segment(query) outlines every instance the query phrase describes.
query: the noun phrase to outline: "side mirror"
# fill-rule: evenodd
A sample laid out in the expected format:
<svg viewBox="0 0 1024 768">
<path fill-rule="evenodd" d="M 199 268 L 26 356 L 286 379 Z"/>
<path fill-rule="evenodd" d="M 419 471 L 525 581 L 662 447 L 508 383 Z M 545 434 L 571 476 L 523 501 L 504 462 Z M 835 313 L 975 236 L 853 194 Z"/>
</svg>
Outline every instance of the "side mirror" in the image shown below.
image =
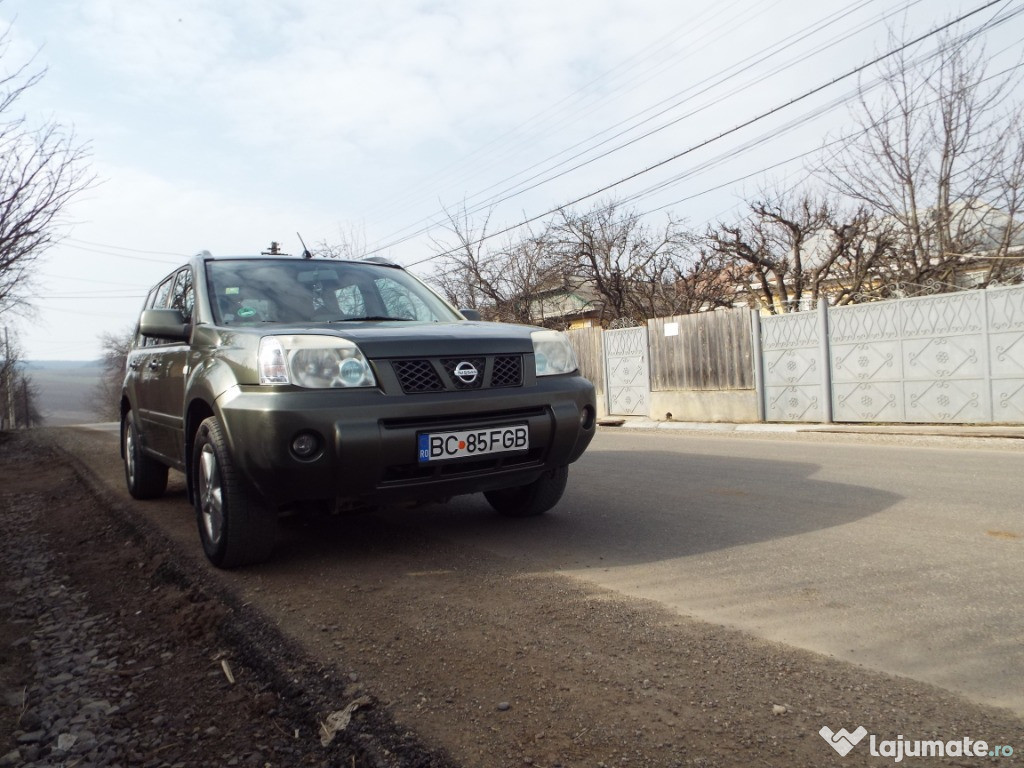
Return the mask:
<svg viewBox="0 0 1024 768">
<path fill-rule="evenodd" d="M 162 308 L 160 309 L 148 309 L 143 311 L 140 318 L 140 333 L 145 336 L 177 341 L 188 341 L 191 329 L 190 324 L 186 323 L 180 310 L 175 308 Z"/>
<path fill-rule="evenodd" d="M 481 321 L 482 319 L 481 315 L 478 310 L 469 308 L 460 308 L 460 312 L 466 320 L 473 321 Z"/>
</svg>

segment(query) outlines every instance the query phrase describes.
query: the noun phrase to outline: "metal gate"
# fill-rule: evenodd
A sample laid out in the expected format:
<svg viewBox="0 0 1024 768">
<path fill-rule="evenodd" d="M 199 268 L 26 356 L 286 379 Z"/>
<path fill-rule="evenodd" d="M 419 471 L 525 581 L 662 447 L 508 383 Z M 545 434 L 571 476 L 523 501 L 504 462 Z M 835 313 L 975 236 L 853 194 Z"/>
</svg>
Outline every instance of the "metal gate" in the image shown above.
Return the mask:
<svg viewBox="0 0 1024 768">
<path fill-rule="evenodd" d="M 828 353 L 823 331 L 825 308 L 823 304 L 818 311 L 801 312 L 760 318 L 761 350 L 763 358 L 764 415 L 765 421 L 802 422 L 820 422 L 830 420 L 828 408 L 829 396 L 827 385 Z"/>
<path fill-rule="evenodd" d="M 649 371 L 647 326 L 604 331 L 604 338 L 606 373 L 606 384 L 608 396 L 608 413 L 612 415 L 647 416 L 649 412 Z"/>
</svg>

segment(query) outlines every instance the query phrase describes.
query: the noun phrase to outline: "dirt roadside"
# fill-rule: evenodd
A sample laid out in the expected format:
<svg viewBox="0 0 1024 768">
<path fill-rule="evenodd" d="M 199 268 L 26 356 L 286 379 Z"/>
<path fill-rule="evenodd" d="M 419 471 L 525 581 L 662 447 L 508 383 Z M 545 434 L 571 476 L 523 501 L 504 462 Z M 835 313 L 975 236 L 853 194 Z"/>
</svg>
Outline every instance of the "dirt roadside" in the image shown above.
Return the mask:
<svg viewBox="0 0 1024 768">
<path fill-rule="evenodd" d="M 881 739 L 978 739 L 1022 747 L 1023 722 L 1004 711 L 980 707 L 934 687 L 880 674 L 706 624 L 550 574 L 536 573 L 380 520 L 316 521 L 287 530 L 281 559 L 263 568 L 224 575 L 204 567 L 180 546 L 160 506 L 144 508 L 111 493 L 92 493 L 104 479 L 52 447 L 20 437 L 0 443 L 0 515 L 5 537 L 0 574 L 0 750 L 8 765 L 537 766 L 847 766 L 888 764 L 892 758 L 871 757 L 863 743 L 842 759 L 817 735 L 820 727 L 864 727 Z M 321 745 L 319 723 L 356 702 L 351 724 L 327 747 Z M 99 450 L 90 437 L 52 432 L 77 457 Z M 1013 765 L 1016 757 L 919 760 L 920 764 Z M 179 491 L 167 504 L 168 514 L 187 517 Z"/>
<path fill-rule="evenodd" d="M 386 711 L 370 702 L 352 713 L 352 723 L 324 746 L 322 725 L 346 698 L 344 689 L 352 680 L 341 680 L 231 596 L 218 597 L 201 578 L 184 572 L 170 551 L 97 499 L 62 455 L 46 444 L 0 433 L 0 526 L 5 530 L 0 573 L 0 765 L 21 766 L 317 766 L 415 766 L 442 768 L 453 765 L 440 751 L 426 749 L 412 734 L 397 728 Z"/>
</svg>

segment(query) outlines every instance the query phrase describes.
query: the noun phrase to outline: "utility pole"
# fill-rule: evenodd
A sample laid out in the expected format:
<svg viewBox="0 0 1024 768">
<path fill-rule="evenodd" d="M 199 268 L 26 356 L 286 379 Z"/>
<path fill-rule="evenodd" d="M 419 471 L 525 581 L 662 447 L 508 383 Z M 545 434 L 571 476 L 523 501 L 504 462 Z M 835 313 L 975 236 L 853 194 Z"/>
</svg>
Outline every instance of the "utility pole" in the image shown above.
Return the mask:
<svg viewBox="0 0 1024 768">
<path fill-rule="evenodd" d="M 5 387 L 7 395 L 7 407 L 8 425 L 11 430 L 16 429 L 16 420 L 14 407 L 15 403 L 14 396 L 14 367 L 11 360 L 10 344 L 8 328 L 5 326 L 4 330 L 5 352 L 5 363 L 4 367 L 6 374 L 6 378 Z"/>
<path fill-rule="evenodd" d="M 28 381 L 23 378 L 22 383 L 23 405 L 24 409 L 23 414 L 24 428 L 30 428 L 31 424 L 30 403 L 28 387 Z"/>
</svg>

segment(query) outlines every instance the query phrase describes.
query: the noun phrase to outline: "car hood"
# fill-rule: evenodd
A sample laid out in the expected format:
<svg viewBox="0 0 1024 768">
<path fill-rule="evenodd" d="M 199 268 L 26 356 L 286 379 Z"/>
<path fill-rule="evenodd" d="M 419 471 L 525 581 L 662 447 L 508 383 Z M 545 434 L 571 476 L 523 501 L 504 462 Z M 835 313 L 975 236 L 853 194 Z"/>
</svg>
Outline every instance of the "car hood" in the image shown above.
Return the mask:
<svg viewBox="0 0 1024 768">
<path fill-rule="evenodd" d="M 245 329 L 256 336 L 304 334 L 336 336 L 355 342 L 367 358 L 389 358 L 449 355 L 533 353 L 531 333 L 540 329 L 536 327 L 488 322 L 463 321 L 447 323 L 416 323 L 410 322 L 368 321 L 296 326 L 264 326 Z"/>
</svg>

